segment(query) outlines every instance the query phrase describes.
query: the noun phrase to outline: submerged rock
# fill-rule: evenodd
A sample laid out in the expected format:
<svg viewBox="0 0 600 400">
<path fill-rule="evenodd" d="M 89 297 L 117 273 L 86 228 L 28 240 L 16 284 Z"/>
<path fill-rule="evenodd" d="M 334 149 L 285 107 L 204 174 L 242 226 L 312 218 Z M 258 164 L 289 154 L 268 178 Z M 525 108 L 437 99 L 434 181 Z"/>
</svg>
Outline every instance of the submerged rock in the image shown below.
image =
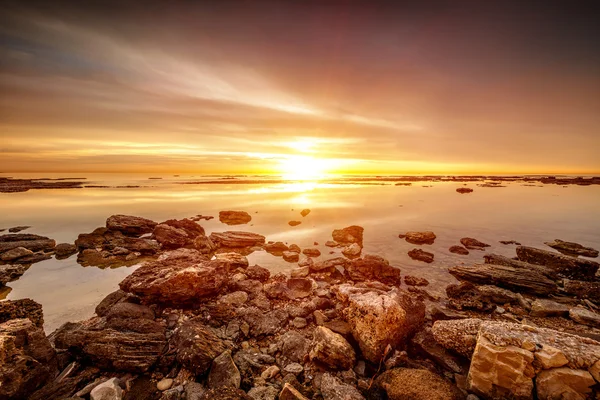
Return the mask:
<svg viewBox="0 0 600 400">
<path fill-rule="evenodd" d="M 400 238 L 404 238 L 408 243 L 420 245 L 424 244 L 428 244 L 430 245 L 434 243 L 436 236 L 433 232 L 429 231 L 420 232 L 410 231 L 403 235 L 399 235 Z"/>
<path fill-rule="evenodd" d="M 428 263 L 432 263 L 434 260 L 434 254 L 420 249 L 412 249 L 412 250 L 408 252 L 409 257 L 415 260 L 422 261 Z"/>
<path fill-rule="evenodd" d="M 484 250 L 485 247 L 490 247 L 490 245 L 473 238 L 466 237 L 461 239 L 460 240 L 461 244 L 465 247 L 470 250 Z"/>
<path fill-rule="evenodd" d="M 566 255 L 575 256 L 581 256 L 593 258 L 597 258 L 599 254 L 599 251 L 590 247 L 585 247 L 580 244 L 572 242 L 563 241 L 559 239 L 556 239 L 552 242 L 545 242 L 546 245 L 553 248 Z"/>
<path fill-rule="evenodd" d="M 76 245 L 69 243 L 63 243 L 56 245 L 56 246 L 54 250 L 55 252 L 55 258 L 58 259 L 63 259 L 67 258 L 76 253 L 77 253 L 78 249 Z"/>
<path fill-rule="evenodd" d="M 252 219 L 251 215 L 244 211 L 219 211 L 219 221 L 228 225 L 236 225 L 245 224 L 249 223 Z"/>
<path fill-rule="evenodd" d="M 51 252 L 55 248 L 56 242 L 53 240 L 46 237 L 32 234 L 7 234 L 3 235 L 0 235 L 0 255 L 14 249 L 19 248 L 23 248 L 33 252 Z"/>
</svg>

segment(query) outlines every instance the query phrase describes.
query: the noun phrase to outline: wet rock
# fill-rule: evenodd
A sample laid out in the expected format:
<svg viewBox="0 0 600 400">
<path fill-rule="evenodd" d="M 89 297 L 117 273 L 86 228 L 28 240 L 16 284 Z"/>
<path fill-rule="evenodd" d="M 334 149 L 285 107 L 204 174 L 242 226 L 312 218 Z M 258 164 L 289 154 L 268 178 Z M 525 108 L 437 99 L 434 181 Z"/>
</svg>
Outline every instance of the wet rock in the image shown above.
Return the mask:
<svg viewBox="0 0 600 400">
<path fill-rule="evenodd" d="M 22 276 L 26 272 L 30 265 L 0 265 L 0 288 L 2 287 L 7 283 L 16 280 Z"/>
<path fill-rule="evenodd" d="M 387 371 L 380 375 L 374 382 L 374 386 L 385 392 L 387 399 L 394 400 L 402 400 L 406 399 L 417 400 L 462 400 L 466 397 L 457 387 L 439 376 L 429 371 L 422 369 L 396 368 Z"/>
<path fill-rule="evenodd" d="M 429 281 L 428 281 L 424 278 L 407 275 L 404 278 L 404 280 L 405 284 L 411 286 L 425 286 L 429 285 Z"/>
<path fill-rule="evenodd" d="M 457 188 L 456 191 L 457 192 L 461 194 L 472 193 L 473 191 L 473 189 L 464 187 L 462 188 Z"/>
<path fill-rule="evenodd" d="M 593 327 L 600 328 L 600 314 L 591 311 L 581 307 L 575 307 L 569 310 L 569 317 L 574 321 L 581 324 L 588 325 Z"/>
<path fill-rule="evenodd" d="M 35 326 L 33 322 L 28 319 L 13 319 L 0 324 L 0 399 L 11 399 L 28 398 L 30 394 L 54 377 L 57 372 L 56 354 L 52 346 L 46 337 L 42 328 Z"/>
<path fill-rule="evenodd" d="M 262 246 L 265 242 L 265 237 L 255 233 L 236 231 L 227 231 L 225 232 L 213 232 L 209 237 L 214 243 L 222 247 L 229 248 L 241 248 L 257 246 Z"/>
<path fill-rule="evenodd" d="M 252 279 L 257 280 L 261 282 L 265 282 L 269 279 L 270 275 L 270 271 L 267 269 L 263 267 L 256 265 L 247 268 L 245 272 L 249 279 Z"/>
<path fill-rule="evenodd" d="M 241 383 L 241 375 L 231 356 L 231 351 L 227 350 L 213 360 L 211 368 L 208 377 L 208 387 L 211 388 L 228 387 L 235 388 L 239 388 Z"/>
<path fill-rule="evenodd" d="M 153 262 L 148 263 L 139 268 L 121 282 L 120 287 L 123 291 L 135 294 L 148 303 L 160 303 L 174 305 L 188 305 L 216 295 L 228 280 L 229 263 L 221 260 L 212 260 L 208 261 L 198 252 L 190 251 L 190 256 L 186 258 L 180 258 L 175 255 Z"/>
<path fill-rule="evenodd" d="M 429 252 L 424 251 L 420 249 L 412 249 L 412 250 L 408 252 L 409 257 L 410 257 L 415 260 L 422 261 L 428 263 L 432 263 L 434 260 L 434 254 Z"/>
<path fill-rule="evenodd" d="M 436 321 L 432 328 L 432 333 L 436 341 L 444 347 L 468 358 L 471 358 L 477 342 L 477 337 L 482 321 L 479 319 L 462 319 L 460 320 L 444 320 Z"/>
<path fill-rule="evenodd" d="M 337 297 L 345 306 L 342 312 L 346 321 L 352 328 L 352 334 L 358 343 L 366 360 L 376 363 L 380 361 L 388 345 L 393 348 L 402 344 L 423 322 L 425 314 L 425 307 L 423 303 L 404 291 L 394 290 L 386 293 L 358 290 L 349 285 L 340 285 L 337 289 Z"/>
<path fill-rule="evenodd" d="M 520 245 L 522 244 L 514 240 L 501 240 L 500 243 L 506 245 Z"/>
<path fill-rule="evenodd" d="M 344 267 L 349 278 L 354 281 L 368 281 L 373 280 L 392 285 L 401 285 L 401 269 L 389 265 L 389 262 L 380 256 L 370 255 L 366 255 L 359 259 L 352 260 L 350 263 L 345 262 Z"/>
<path fill-rule="evenodd" d="M 468 255 L 469 253 L 469 251 L 465 248 L 461 246 L 456 245 L 449 247 L 449 251 L 452 253 L 462 255 Z"/>
<path fill-rule="evenodd" d="M 296 244 L 291 244 L 289 247 L 289 251 L 299 253 L 301 253 L 301 248 Z"/>
<path fill-rule="evenodd" d="M 55 257 L 58 259 L 64 259 L 69 257 L 74 254 L 78 251 L 78 247 L 73 244 L 69 243 L 63 243 L 56 245 L 56 246 L 54 250 L 55 252 Z"/>
<path fill-rule="evenodd" d="M 559 239 L 556 239 L 552 242 L 545 242 L 546 245 L 566 255 L 573 256 L 582 256 L 586 257 L 595 258 L 599 256 L 599 251 L 590 247 L 585 247 L 580 244 L 572 242 L 563 241 Z"/>
<path fill-rule="evenodd" d="M 342 254 L 347 257 L 350 258 L 354 258 L 359 256 L 362 251 L 362 248 L 357 243 L 353 243 L 353 244 L 347 246 L 342 249 Z"/>
<path fill-rule="evenodd" d="M 75 242 L 79 250 L 83 251 L 87 249 L 92 250 L 100 248 L 110 253 L 117 251 L 117 254 L 122 254 L 122 249 L 126 249 L 132 252 L 138 252 L 142 254 L 152 255 L 160 250 L 160 244 L 156 241 L 151 239 L 134 237 L 128 236 L 122 232 L 118 231 L 112 231 L 105 228 L 99 228 L 88 234 L 80 234 Z"/>
<path fill-rule="evenodd" d="M 288 262 L 298 262 L 299 260 L 299 254 L 296 252 L 289 251 L 285 251 L 281 254 L 283 255 L 283 259 Z"/>
<path fill-rule="evenodd" d="M 329 368 L 346 370 L 350 369 L 354 366 L 356 359 L 354 350 L 344 337 L 323 326 L 318 326 L 315 330 L 313 335 L 314 337 L 309 356 L 312 361 L 317 361 L 328 366 Z"/>
<path fill-rule="evenodd" d="M 282 255 L 284 251 L 288 251 L 289 249 L 287 245 L 282 242 L 270 242 L 266 244 L 265 243 L 264 247 L 265 251 L 269 253 L 277 256 L 281 256 Z"/>
<path fill-rule="evenodd" d="M 323 396 L 324 400 L 366 400 L 355 387 L 345 383 L 329 373 L 325 373 L 322 377 L 321 382 L 321 393 Z"/>
<path fill-rule="evenodd" d="M 301 252 L 308 257 L 319 257 L 321 254 L 320 250 L 315 248 L 314 249 L 308 248 L 305 249 Z"/>
<path fill-rule="evenodd" d="M 449 268 L 449 272 L 458 279 L 481 284 L 486 284 L 495 285 L 520 292 L 530 293 L 538 295 L 543 295 L 547 296 L 557 292 L 558 288 L 555 282 L 535 270 L 526 270 L 509 266 L 489 264 L 478 264 L 471 266 L 457 266 Z"/>
<path fill-rule="evenodd" d="M 183 323 L 174 334 L 170 341 L 170 347 L 174 349 L 176 353 L 176 360 L 196 375 L 205 373 L 210 367 L 214 359 L 228 349 L 226 345 L 215 333 L 211 328 L 206 326 L 196 319 L 192 319 Z"/>
<path fill-rule="evenodd" d="M 569 314 L 569 307 L 563 304 L 547 299 L 536 299 L 531 305 L 530 315 L 536 317 L 548 317 L 565 316 Z"/>
<path fill-rule="evenodd" d="M 219 211 L 219 221 L 228 225 L 236 225 L 245 224 L 249 223 L 252 219 L 251 215 L 244 211 Z"/>
<path fill-rule="evenodd" d="M 46 237 L 32 234 L 7 234 L 3 235 L 0 235 L 0 254 L 7 252 L 7 251 L 21 247 L 29 250 L 33 252 L 49 252 L 53 250 L 56 244 L 55 241 Z"/>
<path fill-rule="evenodd" d="M 27 318 L 35 325 L 40 328 L 43 328 L 44 321 L 43 316 L 42 305 L 28 298 L 23 299 L 0 301 L 0 323 L 3 323 L 13 319 L 20 319 Z"/>
<path fill-rule="evenodd" d="M 0 260 L 7 262 L 15 261 L 16 260 L 23 257 L 30 256 L 34 254 L 34 252 L 23 247 L 17 247 L 0 254 Z"/>
<path fill-rule="evenodd" d="M 90 393 L 90 400 L 121 400 L 123 393 L 123 391 L 119 385 L 119 378 L 111 378 L 93 388 Z"/>
<path fill-rule="evenodd" d="M 189 237 L 185 230 L 181 229 L 165 224 L 159 224 L 154 228 L 153 235 L 157 242 L 161 244 L 162 248 L 167 249 L 174 249 L 186 246 L 188 244 L 194 239 Z"/>
<path fill-rule="evenodd" d="M 540 372 L 536 378 L 537 397 L 540 399 L 583 399 L 588 398 L 592 391 L 591 387 L 596 383 L 591 375 L 588 371 L 565 368 L 558 368 L 547 370 Z"/>
<path fill-rule="evenodd" d="M 363 245 L 363 238 L 364 228 L 356 225 L 354 225 L 341 229 L 337 229 L 332 232 L 332 237 L 335 242 L 342 244 L 348 244 L 357 243 L 361 248 Z"/>
<path fill-rule="evenodd" d="M 280 347 L 283 355 L 292 362 L 296 362 L 303 363 L 305 358 L 308 354 L 310 342 L 301 334 L 295 331 L 289 331 L 280 337 Z"/>
<path fill-rule="evenodd" d="M 20 232 L 27 229 L 31 227 L 32 226 L 15 226 L 17 227 L 12 227 L 8 229 L 9 232 L 14 233 Z"/>
<path fill-rule="evenodd" d="M 118 231 L 129 236 L 139 236 L 153 231 L 157 224 L 157 223 L 151 220 L 135 216 L 119 215 L 113 215 L 106 220 L 106 228 L 113 231 Z"/>
<path fill-rule="evenodd" d="M 304 396 L 297 390 L 291 385 L 289 383 L 285 383 L 282 390 L 279 395 L 279 400 L 309 400 L 308 398 Z"/>
<path fill-rule="evenodd" d="M 577 297 L 581 299 L 589 299 L 596 302 L 600 302 L 600 281 L 593 282 L 581 281 L 565 279 L 563 282 L 563 287 L 565 292 L 569 294 Z"/>
<path fill-rule="evenodd" d="M 408 243 L 420 245 L 424 244 L 428 244 L 430 245 L 434 243 L 436 236 L 433 232 L 429 231 L 419 232 L 411 231 L 399 236 L 400 238 L 404 238 Z"/>
<path fill-rule="evenodd" d="M 288 222 L 288 225 L 293 227 L 294 226 L 300 225 L 303 222 L 299 221 L 297 221 L 293 220 Z"/>
<path fill-rule="evenodd" d="M 246 269 L 249 265 L 248 259 L 244 256 L 238 253 L 232 252 L 225 253 L 219 253 L 215 255 L 215 259 L 229 264 L 229 270 L 234 270 L 237 268 Z"/>
<path fill-rule="evenodd" d="M 516 250 L 519 260 L 534 264 L 552 268 L 561 276 L 570 279 L 589 281 L 594 281 L 596 272 L 600 266 L 598 263 L 593 261 L 564 255 L 557 253 L 548 251 L 525 246 L 518 246 Z"/>
<path fill-rule="evenodd" d="M 484 250 L 485 247 L 490 247 L 490 245 L 473 238 L 466 237 L 461 239 L 460 240 L 461 244 L 466 248 L 470 250 Z"/>
</svg>

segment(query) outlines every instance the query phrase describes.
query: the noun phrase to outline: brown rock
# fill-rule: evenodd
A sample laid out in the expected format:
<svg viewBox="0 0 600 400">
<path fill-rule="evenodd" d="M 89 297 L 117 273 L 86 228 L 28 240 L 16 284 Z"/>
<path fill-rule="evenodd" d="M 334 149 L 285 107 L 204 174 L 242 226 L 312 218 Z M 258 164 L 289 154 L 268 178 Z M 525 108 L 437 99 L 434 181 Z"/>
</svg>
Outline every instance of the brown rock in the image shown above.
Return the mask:
<svg viewBox="0 0 600 400">
<path fill-rule="evenodd" d="M 568 364 L 568 360 L 565 356 L 560 350 L 553 347 L 549 345 L 544 345 L 542 349 L 537 350 L 534 354 L 536 360 L 539 362 L 543 369 L 549 369 L 554 368 L 561 367 Z"/>
<path fill-rule="evenodd" d="M 69 257 L 77 252 L 78 250 L 77 246 L 73 244 L 69 243 L 63 243 L 56 245 L 56 246 L 54 250 L 56 259 L 64 259 Z"/>
<path fill-rule="evenodd" d="M 319 257 L 321 254 L 320 250 L 315 248 L 315 249 L 306 248 L 301 252 L 308 257 Z"/>
<path fill-rule="evenodd" d="M 254 400 L 249 396 L 243 391 L 239 389 L 233 388 L 222 388 L 215 389 L 210 389 L 206 391 L 200 396 L 198 400 Z"/>
<path fill-rule="evenodd" d="M 536 317 L 548 317 L 565 316 L 569 314 L 569 307 L 563 304 L 547 299 L 537 299 L 532 303 L 531 308 L 530 315 Z"/>
<path fill-rule="evenodd" d="M 311 350 L 309 356 L 312 361 L 317 361 L 326 365 L 330 368 L 335 369 L 347 370 L 352 368 L 356 362 L 356 358 L 354 350 L 344 337 L 323 326 L 318 326 L 315 330 L 313 335 L 314 339 L 311 345 Z"/>
<path fill-rule="evenodd" d="M 306 217 L 311 211 L 310 209 L 303 209 L 301 212 L 302 217 Z"/>
<path fill-rule="evenodd" d="M 284 251 L 282 255 L 283 255 L 283 259 L 288 262 L 298 262 L 299 260 L 299 254 L 296 252 L 288 251 Z"/>
<path fill-rule="evenodd" d="M 383 373 L 375 380 L 374 385 L 384 391 L 390 400 L 403 400 L 407 399 L 416 400 L 462 400 L 466 397 L 457 387 L 439 376 L 427 370 L 421 369 L 396 368 Z"/>
<path fill-rule="evenodd" d="M 279 395 L 279 400 L 309 400 L 308 398 L 304 396 L 297 390 L 291 385 L 289 383 L 285 383 L 282 390 Z"/>
<path fill-rule="evenodd" d="M 33 255 L 35 253 L 34 252 L 23 247 L 17 247 L 0 254 L 0 260 L 2 261 L 9 262 L 13 262 L 20 258 Z"/>
<path fill-rule="evenodd" d="M 204 325 L 197 319 L 193 319 L 183 323 L 175 332 L 169 342 L 171 348 L 175 350 L 177 361 L 190 371 L 197 375 L 205 373 L 209 369 L 215 358 L 227 350 L 227 346 L 215 333 L 212 329 Z"/>
<path fill-rule="evenodd" d="M 114 231 L 119 231 L 128 236 L 137 236 L 152 232 L 157 223 L 151 220 L 135 216 L 119 215 L 113 215 L 107 219 L 106 224 L 107 229 Z"/>
<path fill-rule="evenodd" d="M 37 327 L 42 328 L 44 323 L 42 305 L 28 298 L 23 299 L 0 301 L 0 323 L 3 323 L 13 319 L 21 319 L 26 318 L 32 321 Z"/>
<path fill-rule="evenodd" d="M 284 251 L 288 251 L 289 249 L 287 245 L 282 242 L 271 242 L 264 245 L 264 247 L 265 251 L 269 253 L 277 256 L 281 256 L 282 255 Z"/>
<path fill-rule="evenodd" d="M 592 376 L 588 371 L 566 368 L 556 368 L 549 370 L 541 371 L 536 378 L 536 383 L 537 395 L 539 399 L 586 399 L 592 393 L 592 386 L 596 383 Z"/>
<path fill-rule="evenodd" d="M 225 232 L 213 232 L 209 237 L 213 242 L 219 246 L 227 248 L 240 248 L 258 246 L 262 246 L 265 242 L 265 237 L 255 233 L 235 231 L 227 231 Z"/>
<path fill-rule="evenodd" d="M 53 250 L 56 244 L 55 241 L 46 237 L 32 234 L 7 234 L 0 236 L 0 254 L 16 248 L 22 247 L 36 253 L 40 251 L 48 252 Z"/>
<path fill-rule="evenodd" d="M 569 317 L 576 322 L 581 324 L 588 325 L 593 327 L 600 328 L 600 314 L 591 311 L 581 307 L 575 307 L 569 310 Z"/>
<path fill-rule="evenodd" d="M 153 235 L 157 242 L 161 244 L 164 249 L 174 249 L 186 246 L 189 242 L 193 240 L 183 229 L 179 229 L 169 225 L 165 224 L 159 224 L 154 228 Z"/>
<path fill-rule="evenodd" d="M 231 351 L 227 350 L 212 361 L 212 365 L 208 377 L 208 388 L 218 388 L 222 387 L 239 388 L 241 383 L 241 375 L 231 356 Z"/>
<path fill-rule="evenodd" d="M 363 238 L 364 228 L 356 225 L 354 225 L 341 229 L 337 229 L 332 232 L 332 237 L 335 242 L 342 244 L 348 244 L 357 243 L 361 248 L 363 245 Z"/>
<path fill-rule="evenodd" d="M 565 279 L 563 282 L 564 291 L 569 294 L 577 297 L 581 299 L 589 299 L 596 302 L 600 302 L 600 281 L 593 282 L 581 281 Z"/>
<path fill-rule="evenodd" d="M 593 258 L 597 258 L 599 254 L 599 251 L 590 247 L 585 247 L 578 243 L 570 242 L 563 241 L 559 239 L 556 239 L 552 242 L 545 242 L 546 245 L 553 248 L 557 250 L 563 254 L 576 257 L 581 256 Z"/>
<path fill-rule="evenodd" d="M 404 280 L 405 284 L 411 286 L 425 286 L 429 285 L 429 281 L 428 281 L 424 278 L 407 275 L 404 278 Z"/>
<path fill-rule="evenodd" d="M 244 256 L 238 253 L 234 252 L 228 252 L 226 253 L 219 253 L 215 255 L 215 259 L 223 262 L 229 265 L 229 270 L 234 270 L 238 268 L 245 269 L 249 266 L 248 259 Z"/>
<path fill-rule="evenodd" d="M 294 226 L 300 225 L 303 222 L 299 221 L 297 221 L 291 220 L 293 221 L 289 221 L 288 224 L 289 225 L 293 227 Z"/>
<path fill-rule="evenodd" d="M 465 248 L 461 246 L 456 245 L 449 247 L 449 251 L 452 253 L 462 255 L 468 255 L 469 253 L 469 251 Z"/>
<path fill-rule="evenodd" d="M 12 227 L 8 229 L 9 232 L 14 233 L 20 232 L 27 229 L 31 227 L 32 226 L 15 226 L 17 227 Z"/>
<path fill-rule="evenodd" d="M 434 260 L 434 254 L 429 252 L 424 251 L 420 249 L 415 248 L 408 252 L 409 257 L 410 257 L 415 260 L 422 261 L 428 263 L 432 263 Z"/>
<path fill-rule="evenodd" d="M 331 270 L 332 268 L 341 267 L 347 268 L 345 267 L 350 263 L 346 258 L 342 257 L 336 257 L 334 258 L 315 262 L 310 266 L 310 270 L 318 272 L 319 271 Z"/>
<path fill-rule="evenodd" d="M 30 265 L 0 265 L 0 288 L 2 288 L 6 283 L 11 282 L 18 279 L 26 272 Z"/>
<path fill-rule="evenodd" d="M 447 349 L 452 350 L 470 359 L 476 347 L 478 333 L 481 326 L 482 320 L 478 319 L 462 319 L 460 320 L 440 320 L 435 322 L 432 328 L 432 334 L 437 342 Z"/>
<path fill-rule="evenodd" d="M 462 188 L 457 188 L 456 191 L 457 192 L 461 194 L 464 194 L 473 192 L 473 189 L 464 187 Z"/>
<path fill-rule="evenodd" d="M 544 266 L 552 268 L 561 276 L 570 279 L 589 281 L 594 281 L 596 272 L 600 266 L 598 263 L 593 261 L 564 255 L 557 253 L 534 248 L 525 246 L 518 246 L 516 250 L 519 260 L 530 263 Z"/>
<path fill-rule="evenodd" d="M 219 221 L 228 225 L 235 225 L 246 224 L 250 222 L 253 218 L 247 212 L 243 211 L 219 211 Z"/>
<path fill-rule="evenodd" d="M 249 279 L 252 279 L 257 280 L 261 282 L 265 282 L 269 279 L 270 275 L 270 274 L 269 270 L 263 267 L 256 265 L 247 268 L 245 272 Z"/>
<path fill-rule="evenodd" d="M 430 245 L 434 243 L 436 236 L 433 232 L 429 231 L 419 232 L 411 231 L 406 233 L 403 235 L 399 235 L 400 238 L 404 238 L 408 243 L 420 245 L 424 244 L 428 244 Z"/>
<path fill-rule="evenodd" d="M 328 373 L 324 373 L 321 380 L 321 393 L 323 396 L 324 400 L 336 400 L 340 399 L 347 400 L 365 400 L 365 399 L 356 387 L 343 382 L 334 376 Z"/>
<path fill-rule="evenodd" d="M 364 257 L 353 260 L 349 263 L 344 264 L 346 273 L 351 280 L 356 281 L 368 281 L 375 280 L 392 285 L 401 285 L 401 269 L 389 265 L 389 262 L 380 256 L 370 255 L 365 255 Z"/>
<path fill-rule="evenodd" d="M 461 244 L 465 247 L 470 250 L 482 250 L 486 247 L 490 247 L 490 245 L 473 238 L 466 237 L 461 239 L 460 240 Z"/>
</svg>

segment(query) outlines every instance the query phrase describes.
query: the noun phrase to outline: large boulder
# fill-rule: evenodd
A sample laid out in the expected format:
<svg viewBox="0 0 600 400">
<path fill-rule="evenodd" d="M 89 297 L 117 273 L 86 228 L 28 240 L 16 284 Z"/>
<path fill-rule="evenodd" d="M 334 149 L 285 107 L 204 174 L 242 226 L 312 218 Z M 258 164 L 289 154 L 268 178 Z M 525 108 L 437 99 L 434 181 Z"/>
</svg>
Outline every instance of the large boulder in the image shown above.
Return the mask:
<svg viewBox="0 0 600 400">
<path fill-rule="evenodd" d="M 257 246 L 262 246 L 265 242 L 265 236 L 258 234 L 249 232 L 233 231 L 227 231 L 225 232 L 213 232 L 209 237 L 213 243 L 214 243 L 218 246 L 226 248 L 241 248 Z"/>
<path fill-rule="evenodd" d="M 375 280 L 392 285 L 401 285 L 401 269 L 389 265 L 389 262 L 380 256 L 372 255 L 366 255 L 363 257 L 352 261 L 348 264 L 345 264 L 345 271 L 349 278 L 354 281 L 366 281 Z"/>
<path fill-rule="evenodd" d="M 310 359 L 326 365 L 330 368 L 335 369 L 347 370 L 353 368 L 356 358 L 354 350 L 344 337 L 323 326 L 318 326 L 314 331 L 310 354 Z"/>
<path fill-rule="evenodd" d="M 181 247 L 189 247 L 193 246 L 197 238 L 205 236 L 205 231 L 199 224 L 189 219 L 184 219 L 180 220 L 170 219 L 155 226 L 153 233 L 154 238 L 161 244 L 163 248 L 169 249 L 173 249 Z"/>
<path fill-rule="evenodd" d="M 190 371 L 197 375 L 202 374 L 209 370 L 214 359 L 228 349 L 224 341 L 217 336 L 213 329 L 205 325 L 199 319 L 193 319 L 183 323 L 176 331 L 169 343 L 171 348 L 175 350 L 177 361 Z"/>
<path fill-rule="evenodd" d="M 588 281 L 594 281 L 596 272 L 598 271 L 600 264 L 593 261 L 569 256 L 558 253 L 525 246 L 518 246 L 516 252 L 519 260 L 533 264 L 540 265 L 554 269 L 560 276 L 570 279 Z"/>
<path fill-rule="evenodd" d="M 335 229 L 332 233 L 332 237 L 335 242 L 342 244 L 349 244 L 356 243 L 362 247 L 363 245 L 363 238 L 364 228 L 356 225 L 355 225 L 340 229 Z"/>
<path fill-rule="evenodd" d="M 27 318 L 33 322 L 38 328 L 43 328 L 44 320 L 43 316 L 42 305 L 28 298 L 23 299 L 0 301 L 0 323 L 6 322 L 12 319 L 18 319 Z"/>
<path fill-rule="evenodd" d="M 378 376 L 374 382 L 374 386 L 385 393 L 387 399 L 392 400 L 461 400 L 466 397 L 457 387 L 450 382 L 427 370 L 421 369 L 398 368 L 389 370 Z"/>
<path fill-rule="evenodd" d="M 345 284 L 337 288 L 337 297 L 345 307 L 342 312 L 345 320 L 351 327 L 352 334 L 358 343 L 365 358 L 373 363 L 377 363 L 381 361 L 389 344 L 392 348 L 402 345 L 407 338 L 423 323 L 425 315 L 425 304 L 408 293 L 397 289 L 387 292 L 370 289 L 361 289 Z"/>
<path fill-rule="evenodd" d="M 13 399 L 25 399 L 37 389 L 53 378 L 57 370 L 56 353 L 49 341 L 46 337 L 42 328 L 38 327 L 28 319 L 13 319 L 0 324 L 0 399 L 4 400 Z"/>
<path fill-rule="evenodd" d="M 228 281 L 229 263 L 221 260 L 208 260 L 197 251 L 191 250 L 185 253 L 180 252 L 156 261 L 148 263 L 139 268 L 121 282 L 119 287 L 124 291 L 137 295 L 146 303 L 160 303 L 172 305 L 190 305 L 211 297 L 215 296 Z"/>
<path fill-rule="evenodd" d="M 139 236 L 147 233 L 151 233 L 157 224 L 155 221 L 136 216 L 118 215 L 113 215 L 107 219 L 106 224 L 107 229 L 114 231 L 119 231 L 128 236 Z"/>
</svg>

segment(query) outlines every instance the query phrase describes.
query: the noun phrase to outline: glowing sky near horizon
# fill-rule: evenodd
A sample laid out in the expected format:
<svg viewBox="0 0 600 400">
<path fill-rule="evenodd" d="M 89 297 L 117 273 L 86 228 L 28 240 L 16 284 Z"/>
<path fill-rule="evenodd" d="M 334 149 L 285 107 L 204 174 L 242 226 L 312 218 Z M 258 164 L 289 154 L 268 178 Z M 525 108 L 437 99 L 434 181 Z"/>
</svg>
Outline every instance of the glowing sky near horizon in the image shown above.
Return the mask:
<svg viewBox="0 0 600 400">
<path fill-rule="evenodd" d="M 582 2 L 545 3 L 541 9 L 529 2 L 433 2 L 426 7 L 402 2 L 317 2 L 307 1 L 197 2 L 178 0 L 112 3 L 7 1 L 0 16 L 0 172 L 107 172 L 292 173 L 310 162 L 312 172 L 380 173 L 600 173 L 600 31 L 597 12 Z"/>
</svg>

